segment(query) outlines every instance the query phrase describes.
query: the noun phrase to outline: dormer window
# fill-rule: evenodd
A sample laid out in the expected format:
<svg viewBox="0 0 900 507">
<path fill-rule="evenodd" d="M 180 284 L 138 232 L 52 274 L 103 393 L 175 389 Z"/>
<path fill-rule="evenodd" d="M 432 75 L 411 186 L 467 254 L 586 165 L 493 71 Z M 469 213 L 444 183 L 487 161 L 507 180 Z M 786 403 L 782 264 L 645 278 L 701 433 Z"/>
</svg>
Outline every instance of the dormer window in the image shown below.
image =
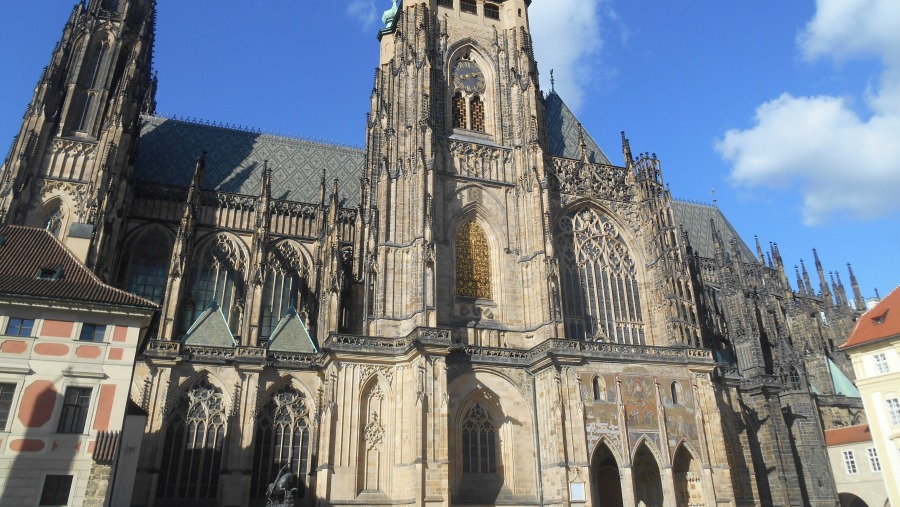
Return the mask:
<svg viewBox="0 0 900 507">
<path fill-rule="evenodd" d="M 500 10 L 498 5 L 487 3 L 484 6 L 484 16 L 489 19 L 500 20 Z"/>
<path fill-rule="evenodd" d="M 58 281 L 62 277 L 63 269 L 62 267 L 57 267 L 53 268 L 43 268 L 39 269 L 36 278 L 37 280 L 50 281 Z"/>
</svg>

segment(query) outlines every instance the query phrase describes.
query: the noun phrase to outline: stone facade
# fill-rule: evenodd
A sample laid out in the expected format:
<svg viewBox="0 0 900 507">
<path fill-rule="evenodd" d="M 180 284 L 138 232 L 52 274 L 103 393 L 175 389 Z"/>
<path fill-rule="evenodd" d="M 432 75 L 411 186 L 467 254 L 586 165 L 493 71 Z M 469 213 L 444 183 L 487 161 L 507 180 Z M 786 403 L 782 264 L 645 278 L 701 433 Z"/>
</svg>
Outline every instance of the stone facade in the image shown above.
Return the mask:
<svg viewBox="0 0 900 507">
<path fill-rule="evenodd" d="M 555 92 L 540 92 L 525 0 L 485 1 L 436 0 L 403 2 L 396 13 L 386 13 L 364 152 L 153 116 L 155 79 L 150 68 L 155 6 L 151 0 L 95 1 L 74 11 L 0 177 L 0 214 L 7 222 L 49 225 L 98 275 L 162 304 L 155 335 L 137 362 L 131 398 L 149 414 L 133 499 L 135 505 L 265 505 L 268 485 L 284 466 L 299 477 L 297 495 L 303 505 L 837 505 L 837 495 L 825 452 L 823 428 L 859 422 L 861 405 L 835 388 L 832 367 L 852 377 L 845 355 L 835 350 L 856 318 L 839 281 L 829 286 L 817 258 L 820 288 L 814 291 L 804 268 L 793 291 L 776 245 L 753 254 L 717 208 L 672 200 L 656 155 L 634 155 L 623 134 L 623 166 L 613 165 Z M 70 112 L 83 89 L 105 106 Z M 94 36 L 108 41 L 118 58 L 92 52 Z M 82 62 L 99 62 L 97 76 L 77 74 Z"/>
</svg>

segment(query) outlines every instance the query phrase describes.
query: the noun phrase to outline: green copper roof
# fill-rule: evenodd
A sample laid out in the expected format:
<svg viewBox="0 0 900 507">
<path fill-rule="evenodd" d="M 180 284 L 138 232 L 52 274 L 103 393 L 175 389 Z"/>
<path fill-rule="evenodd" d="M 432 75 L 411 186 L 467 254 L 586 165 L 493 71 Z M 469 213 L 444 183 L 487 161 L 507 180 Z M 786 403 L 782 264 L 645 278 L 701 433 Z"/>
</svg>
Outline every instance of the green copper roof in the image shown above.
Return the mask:
<svg viewBox="0 0 900 507">
<path fill-rule="evenodd" d="M 861 398 L 860 392 L 853 383 L 837 366 L 829 357 L 828 362 L 829 368 L 836 394 L 838 394 L 850 397 Z"/>
<path fill-rule="evenodd" d="M 235 347 L 236 343 L 225 318 L 218 304 L 214 301 L 197 319 L 192 325 L 184 337 L 182 341 L 185 345 L 226 348 L 230 348 Z"/>
<path fill-rule="evenodd" d="M 391 8 L 385 11 L 383 15 L 382 20 L 386 28 L 393 28 L 394 23 L 399 9 L 398 4 L 398 0 L 393 0 L 393 4 Z"/>
<path fill-rule="evenodd" d="M 318 349 L 314 341 L 309 334 L 302 320 L 295 309 L 291 308 L 284 316 L 276 327 L 266 345 L 267 348 L 272 351 L 302 353 L 317 353 Z"/>
</svg>

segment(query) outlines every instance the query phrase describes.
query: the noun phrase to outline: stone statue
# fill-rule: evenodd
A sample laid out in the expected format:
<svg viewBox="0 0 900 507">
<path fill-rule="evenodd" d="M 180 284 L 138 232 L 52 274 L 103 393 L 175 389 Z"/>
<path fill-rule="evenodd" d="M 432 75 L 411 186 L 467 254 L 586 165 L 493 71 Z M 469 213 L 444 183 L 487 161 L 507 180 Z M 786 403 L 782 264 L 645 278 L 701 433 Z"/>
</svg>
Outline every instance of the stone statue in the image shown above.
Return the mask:
<svg viewBox="0 0 900 507">
<path fill-rule="evenodd" d="M 298 478 L 290 469 L 289 463 L 281 468 L 274 482 L 268 485 L 266 498 L 267 498 L 266 507 L 294 507 L 296 498 L 298 491 Z"/>
</svg>

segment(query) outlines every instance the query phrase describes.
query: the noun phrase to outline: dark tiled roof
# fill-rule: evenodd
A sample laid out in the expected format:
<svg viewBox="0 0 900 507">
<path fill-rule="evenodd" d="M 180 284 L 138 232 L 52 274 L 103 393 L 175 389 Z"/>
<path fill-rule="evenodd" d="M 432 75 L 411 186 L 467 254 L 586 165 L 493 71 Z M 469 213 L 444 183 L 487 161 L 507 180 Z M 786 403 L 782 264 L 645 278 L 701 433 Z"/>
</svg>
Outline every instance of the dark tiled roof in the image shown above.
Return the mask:
<svg viewBox="0 0 900 507">
<path fill-rule="evenodd" d="M 581 136 L 583 135 L 587 150 L 588 160 L 595 163 L 604 164 L 612 164 L 587 131 L 579 128 L 580 123 L 571 111 L 557 94 L 551 91 L 545 99 L 545 106 L 547 122 L 549 148 L 552 156 L 573 159 L 582 159 L 581 144 Z"/>
<path fill-rule="evenodd" d="M 900 287 L 898 287 L 859 319 L 847 342 L 840 346 L 846 348 L 873 342 L 892 337 L 900 336 Z"/>
<path fill-rule="evenodd" d="M 681 201 L 673 201 L 675 225 L 680 230 L 682 226 L 688 233 L 690 243 L 694 250 L 700 257 L 715 259 L 715 246 L 710 225 L 710 220 L 714 221 L 724 243 L 726 250 L 730 255 L 732 251 L 731 244 L 732 239 L 737 239 L 743 262 L 749 263 L 758 262 L 758 260 L 718 207 Z"/>
<path fill-rule="evenodd" d="M 329 190 L 335 177 L 339 180 L 339 192 L 345 206 L 354 206 L 359 198 L 359 182 L 364 166 L 364 151 L 354 148 L 257 133 L 152 116 L 143 116 L 135 175 L 138 181 L 185 187 L 190 184 L 196 162 L 203 151 L 208 153 L 203 189 L 254 196 L 259 194 L 263 164 L 267 159 L 272 171 L 272 193 L 274 198 L 299 202 L 319 203 L 322 175 L 324 170 Z"/>
<path fill-rule="evenodd" d="M 46 230 L 36 228 L 16 226 L 0 226 L 0 294 L 7 296 L 20 296 L 145 308 L 157 309 L 158 304 L 105 284 L 80 262 L 74 256 L 68 249 Z M 38 279 L 38 275 L 43 269 L 52 280 Z"/>
</svg>

